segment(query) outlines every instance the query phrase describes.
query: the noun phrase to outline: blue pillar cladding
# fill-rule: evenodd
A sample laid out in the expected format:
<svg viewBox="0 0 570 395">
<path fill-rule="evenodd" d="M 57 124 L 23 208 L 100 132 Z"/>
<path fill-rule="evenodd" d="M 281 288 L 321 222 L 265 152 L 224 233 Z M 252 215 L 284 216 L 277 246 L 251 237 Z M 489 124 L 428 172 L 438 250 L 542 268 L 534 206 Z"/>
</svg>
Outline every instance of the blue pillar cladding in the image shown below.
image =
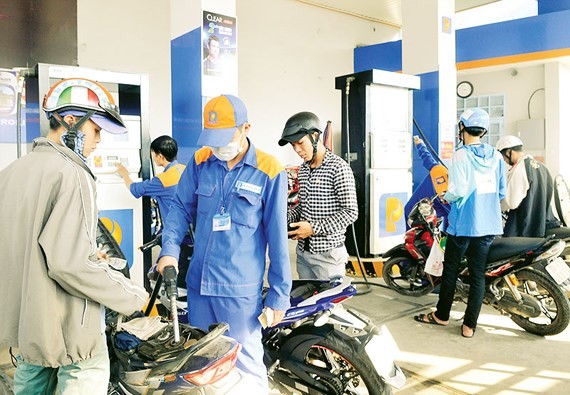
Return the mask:
<svg viewBox="0 0 570 395">
<path fill-rule="evenodd" d="M 570 10 L 570 0 L 538 0 L 538 14 L 542 14 L 561 11 Z"/>
<path fill-rule="evenodd" d="M 361 47 L 355 48 L 354 53 L 354 72 L 356 73 L 373 69 L 377 69 L 396 72 L 402 70 L 402 40 Z"/>
<path fill-rule="evenodd" d="M 171 74 L 172 96 L 172 136 L 177 142 L 179 146 L 178 160 L 182 163 L 186 163 L 191 157 L 195 150 L 199 148 L 196 143 L 202 128 L 202 98 L 201 75 L 201 29 L 197 28 L 171 41 Z"/>
<path fill-rule="evenodd" d="M 439 112 L 439 73 L 437 71 L 418 75 L 421 79 L 421 89 L 413 91 L 413 105 L 414 119 L 426 137 L 428 142 L 432 145 L 436 152 L 438 151 L 439 139 L 439 121 L 437 115 Z M 424 168 L 415 148 L 413 150 L 413 185 L 415 190 L 420 184 L 427 174 L 427 170 Z M 414 128 L 414 135 L 420 135 L 415 126 Z"/>
</svg>

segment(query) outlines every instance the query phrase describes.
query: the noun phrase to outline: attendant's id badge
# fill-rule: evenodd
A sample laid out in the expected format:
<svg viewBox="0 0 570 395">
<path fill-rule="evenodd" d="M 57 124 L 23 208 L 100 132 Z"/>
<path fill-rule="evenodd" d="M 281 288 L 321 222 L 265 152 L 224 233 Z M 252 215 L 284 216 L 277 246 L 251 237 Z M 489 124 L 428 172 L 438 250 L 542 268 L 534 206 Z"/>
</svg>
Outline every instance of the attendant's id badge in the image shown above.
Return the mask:
<svg viewBox="0 0 570 395">
<path fill-rule="evenodd" d="M 231 217 L 229 213 L 226 213 L 222 214 L 218 214 L 214 215 L 213 220 L 213 231 L 223 231 L 230 230 L 231 226 Z"/>
</svg>

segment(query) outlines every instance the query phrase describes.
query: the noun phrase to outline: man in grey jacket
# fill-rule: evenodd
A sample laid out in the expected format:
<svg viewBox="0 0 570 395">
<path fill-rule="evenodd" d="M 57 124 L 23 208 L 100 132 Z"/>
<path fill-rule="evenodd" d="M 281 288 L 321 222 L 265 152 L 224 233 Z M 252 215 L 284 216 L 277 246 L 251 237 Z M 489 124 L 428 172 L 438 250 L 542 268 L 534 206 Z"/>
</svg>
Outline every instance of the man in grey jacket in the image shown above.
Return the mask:
<svg viewBox="0 0 570 395">
<path fill-rule="evenodd" d="M 50 120 L 50 130 L 46 137 L 34 140 L 32 152 L 12 163 L 0 173 L 0 270 L 4 279 L 0 292 L 0 344 L 17 347 L 20 352 L 13 385 L 16 394 L 53 394 L 57 385 L 59 393 L 87 394 L 106 394 L 109 377 L 109 360 L 104 333 L 104 305 L 127 316 L 143 307 L 148 297 L 146 291 L 115 271 L 98 258 L 96 242 L 97 210 L 95 200 L 95 179 L 85 162 L 100 140 L 101 128 L 113 133 L 127 132 L 109 90 L 95 82 L 84 79 L 67 79 L 55 84 L 44 99 L 43 108 Z"/>
</svg>

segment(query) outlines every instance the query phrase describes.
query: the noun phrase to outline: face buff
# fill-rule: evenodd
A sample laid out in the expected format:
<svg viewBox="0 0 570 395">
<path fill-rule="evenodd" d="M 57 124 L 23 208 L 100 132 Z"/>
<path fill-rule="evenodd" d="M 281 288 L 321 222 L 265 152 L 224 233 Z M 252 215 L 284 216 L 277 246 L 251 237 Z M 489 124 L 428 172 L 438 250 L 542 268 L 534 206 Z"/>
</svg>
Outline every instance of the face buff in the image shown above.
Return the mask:
<svg viewBox="0 0 570 395">
<path fill-rule="evenodd" d="M 78 130 L 76 133 L 74 149 L 74 152 L 86 163 L 87 163 L 87 159 L 83 154 L 84 143 L 86 136 L 84 133 Z M 66 132 L 68 131 L 64 132 L 60 138 L 60 140 L 64 146 L 68 146 L 66 144 L 66 140 L 68 132 Z"/>
</svg>

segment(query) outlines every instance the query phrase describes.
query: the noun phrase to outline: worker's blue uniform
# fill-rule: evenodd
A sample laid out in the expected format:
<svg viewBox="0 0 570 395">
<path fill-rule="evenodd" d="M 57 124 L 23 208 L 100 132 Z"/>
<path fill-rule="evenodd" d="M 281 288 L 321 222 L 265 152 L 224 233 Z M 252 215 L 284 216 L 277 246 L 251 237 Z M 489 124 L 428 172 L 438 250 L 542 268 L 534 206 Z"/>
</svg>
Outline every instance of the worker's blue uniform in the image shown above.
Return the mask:
<svg viewBox="0 0 570 395">
<path fill-rule="evenodd" d="M 130 187 L 130 191 L 133 196 L 137 198 L 144 196 L 149 196 L 156 200 L 158 204 L 161 218 L 164 221 L 167 217 L 173 200 L 176 193 L 176 189 L 182 174 L 186 166 L 178 163 L 178 161 L 174 160 L 165 167 L 164 171 L 151 179 L 138 182 L 131 183 Z M 178 259 L 179 277 L 177 282 L 179 287 L 186 288 L 185 278 L 193 250 L 193 241 L 191 237 L 187 235 L 184 239 L 181 245 L 181 250 Z"/>
<path fill-rule="evenodd" d="M 195 246 L 191 264 L 187 275 L 189 320 L 191 324 L 206 329 L 212 322 L 228 322 L 230 326 L 229 336 L 234 337 L 244 346 L 238 358 L 238 368 L 255 376 L 263 387 L 267 388 L 266 368 L 263 364 L 263 350 L 261 342 L 261 326 L 257 319 L 264 305 L 275 310 L 285 310 L 290 306 L 291 272 L 287 236 L 287 177 L 283 167 L 275 158 L 255 148 L 251 142 L 246 155 L 232 170 L 228 170 L 227 162 L 218 160 L 207 146 L 195 152 L 181 179 L 163 233 L 163 245 L 161 256 L 178 256 L 180 243 L 190 223 L 195 223 Z M 266 255 L 267 249 L 270 262 L 268 273 L 269 290 L 263 302 L 261 295 L 266 265 Z M 214 230 L 228 223 L 219 220 L 221 214 L 229 214 L 231 221 L 228 230 Z"/>
<path fill-rule="evenodd" d="M 175 160 L 166 166 L 164 172 L 150 179 L 139 182 L 133 182 L 130 186 L 130 191 L 133 196 L 137 198 L 144 196 L 149 196 L 157 200 L 162 218 L 165 219 L 169 213 L 169 209 L 174 197 L 179 180 L 185 168 L 186 167 Z"/>
<path fill-rule="evenodd" d="M 436 194 L 430 174 L 428 174 L 422 181 L 418 187 L 414 190 L 412 195 L 406 204 L 404 208 L 405 217 L 407 218 L 416 203 L 426 197 L 431 198 Z M 429 172 L 435 165 L 439 164 L 428 150 L 424 142 L 422 142 L 416 146 L 419 155 L 423 162 L 423 166 Z M 444 231 L 447 227 L 447 220 L 451 207 L 449 204 L 445 204 L 440 201 L 440 199 L 434 199 L 433 204 L 435 210 L 438 217 L 443 219 L 442 228 Z M 409 228 L 409 226 L 406 220 L 406 227 Z"/>
</svg>

